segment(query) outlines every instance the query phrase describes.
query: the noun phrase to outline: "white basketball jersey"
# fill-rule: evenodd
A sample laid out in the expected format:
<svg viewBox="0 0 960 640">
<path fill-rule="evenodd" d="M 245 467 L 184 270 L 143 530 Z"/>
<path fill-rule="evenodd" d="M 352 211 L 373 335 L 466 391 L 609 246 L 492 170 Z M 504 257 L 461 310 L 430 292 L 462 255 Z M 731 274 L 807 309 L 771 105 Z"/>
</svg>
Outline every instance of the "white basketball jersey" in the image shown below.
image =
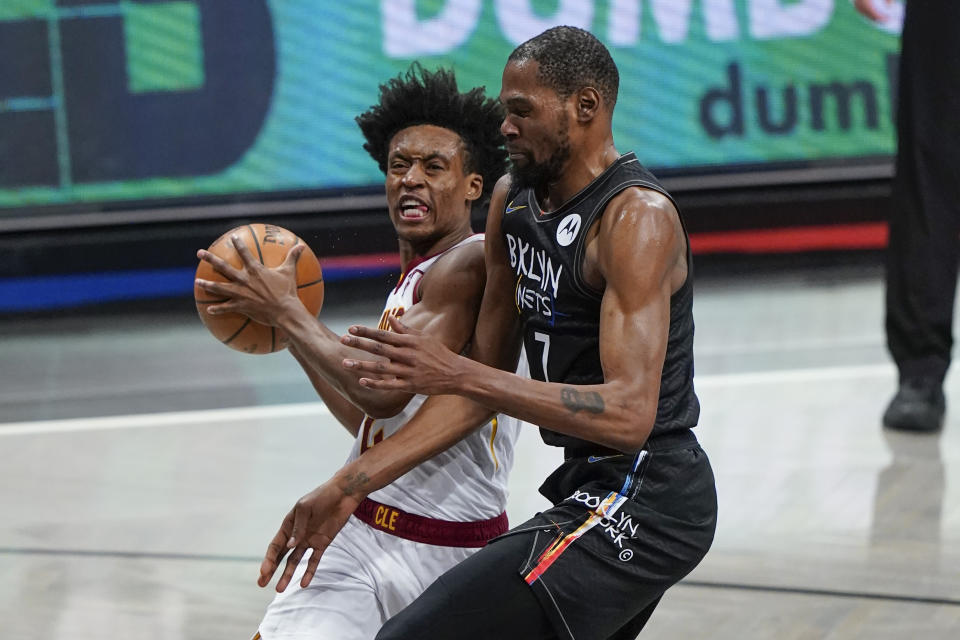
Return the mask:
<svg viewBox="0 0 960 640">
<path fill-rule="evenodd" d="M 500 415 L 447 450 L 422 463 L 387 486 L 369 495 L 371 499 L 417 515 L 451 521 L 475 521 L 496 517 L 505 510 L 508 475 L 513 462 L 513 448 L 521 426 L 516 419 Z M 483 241 L 483 234 L 476 234 L 456 245 L 409 268 L 387 299 L 380 324 L 381 328 L 389 328 L 386 319 L 390 315 L 399 317 L 419 301 L 418 288 L 422 278 L 435 262 L 448 252 L 465 244 Z M 364 418 L 348 460 L 354 460 L 367 449 L 398 431 L 417 411 L 426 399 L 425 395 L 415 395 L 399 414 L 387 419 Z M 443 429 L 446 425 L 438 423 L 433 428 Z M 526 363 L 521 361 L 524 373 Z"/>
</svg>

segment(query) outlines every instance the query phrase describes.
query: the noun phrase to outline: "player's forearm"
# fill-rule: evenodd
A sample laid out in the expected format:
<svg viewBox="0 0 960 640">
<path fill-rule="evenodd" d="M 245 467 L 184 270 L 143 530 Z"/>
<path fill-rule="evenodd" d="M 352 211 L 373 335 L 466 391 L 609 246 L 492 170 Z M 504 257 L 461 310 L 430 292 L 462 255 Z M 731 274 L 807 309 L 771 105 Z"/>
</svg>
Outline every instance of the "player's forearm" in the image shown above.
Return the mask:
<svg viewBox="0 0 960 640">
<path fill-rule="evenodd" d="M 358 376 L 342 367 L 342 359 L 357 356 L 360 352 L 340 344 L 340 337 L 320 321 L 312 316 L 302 306 L 290 310 L 279 317 L 278 326 L 287 333 L 303 367 L 311 369 L 330 385 L 334 391 L 341 394 L 367 415 L 376 418 L 391 417 L 401 410 L 409 400 L 411 394 L 376 390 L 360 386 L 357 382 Z"/>
<path fill-rule="evenodd" d="M 329 384 L 310 364 L 300 353 L 294 344 L 287 348 L 301 366 L 318 394 L 330 411 L 346 430 L 355 437 L 359 431 L 360 425 L 363 419 L 363 412 L 341 393 Z"/>
<path fill-rule="evenodd" d="M 430 396 L 415 416 L 398 431 L 366 451 L 363 455 L 344 466 L 335 476 L 334 481 L 345 494 L 359 499 L 389 484 L 415 467 L 455 444 L 491 419 L 495 414 L 488 409 L 465 398 L 454 396 Z"/>
<path fill-rule="evenodd" d="M 641 449 L 652 429 L 656 414 L 656 398 L 645 392 L 641 385 L 631 385 L 618 381 L 595 385 L 575 385 L 541 382 L 489 367 L 462 357 L 459 373 L 452 382 L 453 388 L 449 391 L 470 399 L 497 413 L 503 413 L 563 434 L 594 442 L 623 452 L 633 452 Z"/>
</svg>

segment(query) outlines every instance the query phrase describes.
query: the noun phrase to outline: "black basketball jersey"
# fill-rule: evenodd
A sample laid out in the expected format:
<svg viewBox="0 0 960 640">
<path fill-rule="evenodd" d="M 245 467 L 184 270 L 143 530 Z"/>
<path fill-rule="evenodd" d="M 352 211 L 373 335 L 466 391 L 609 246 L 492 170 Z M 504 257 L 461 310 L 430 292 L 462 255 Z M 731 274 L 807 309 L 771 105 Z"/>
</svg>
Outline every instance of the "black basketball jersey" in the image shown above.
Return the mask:
<svg viewBox="0 0 960 640">
<path fill-rule="evenodd" d="M 598 384 L 604 382 L 598 349 L 600 310 L 603 291 L 592 288 L 584 280 L 582 269 L 586 232 L 602 214 L 610 200 L 625 188 L 637 186 L 657 191 L 672 199 L 651 173 L 641 165 L 632 152 L 622 156 L 575 196 L 553 212 L 542 212 L 532 189 L 510 189 L 501 223 L 510 263 L 517 276 L 514 298 L 523 323 L 524 342 L 532 378 L 544 381 L 574 384 Z M 682 287 L 671 297 L 669 334 L 656 419 L 651 436 L 695 426 L 699 416 L 699 403 L 693 387 L 692 261 L 688 243 L 688 276 Z M 551 431 L 541 425 L 541 434 L 546 444 L 576 448 L 589 447 L 591 443 Z"/>
</svg>

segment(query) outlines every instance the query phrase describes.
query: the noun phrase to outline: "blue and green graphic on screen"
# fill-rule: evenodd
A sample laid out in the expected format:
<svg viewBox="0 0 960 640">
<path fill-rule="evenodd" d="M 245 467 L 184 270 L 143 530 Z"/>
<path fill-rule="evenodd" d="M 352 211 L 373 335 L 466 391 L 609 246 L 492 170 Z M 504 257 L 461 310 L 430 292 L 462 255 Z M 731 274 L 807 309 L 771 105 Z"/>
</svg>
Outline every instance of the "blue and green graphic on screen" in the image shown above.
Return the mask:
<svg viewBox="0 0 960 640">
<path fill-rule="evenodd" d="M 4 0 L 0 5 L 0 210 L 4 216 L 36 206 L 277 192 L 332 192 L 376 185 L 383 179 L 365 151 L 353 118 L 376 100 L 378 84 L 419 60 L 427 66 L 453 65 L 463 88 L 483 84 L 496 95 L 505 58 L 516 44 L 557 23 L 587 27 L 608 45 L 621 70 L 621 90 L 614 123 L 619 150 L 635 150 L 647 166 L 669 169 L 804 162 L 840 162 L 892 153 L 891 93 L 898 38 L 861 18 L 846 0 L 350 0 Z"/>
</svg>

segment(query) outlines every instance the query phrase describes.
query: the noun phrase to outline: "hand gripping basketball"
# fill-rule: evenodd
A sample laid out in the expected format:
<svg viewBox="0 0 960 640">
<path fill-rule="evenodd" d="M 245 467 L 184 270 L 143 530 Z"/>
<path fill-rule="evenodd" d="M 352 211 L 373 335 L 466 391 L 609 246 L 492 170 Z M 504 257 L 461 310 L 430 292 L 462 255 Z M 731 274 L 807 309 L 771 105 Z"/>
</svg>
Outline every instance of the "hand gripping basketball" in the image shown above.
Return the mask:
<svg viewBox="0 0 960 640">
<path fill-rule="evenodd" d="M 283 330 L 271 325 L 270 320 L 276 312 L 283 292 L 277 285 L 282 280 L 266 270 L 281 271 L 290 251 L 298 245 L 304 246 L 295 264 L 290 267 L 296 273 L 289 285 L 311 315 L 317 315 L 323 303 L 324 289 L 321 267 L 315 255 L 299 237 L 282 227 L 266 224 L 249 224 L 230 230 L 215 241 L 206 252 L 197 252 L 202 259 L 196 271 L 195 300 L 201 321 L 216 338 L 231 348 L 251 354 L 263 354 L 277 351 L 287 347 L 288 339 Z M 220 313 L 210 314 L 211 307 Z"/>
</svg>

